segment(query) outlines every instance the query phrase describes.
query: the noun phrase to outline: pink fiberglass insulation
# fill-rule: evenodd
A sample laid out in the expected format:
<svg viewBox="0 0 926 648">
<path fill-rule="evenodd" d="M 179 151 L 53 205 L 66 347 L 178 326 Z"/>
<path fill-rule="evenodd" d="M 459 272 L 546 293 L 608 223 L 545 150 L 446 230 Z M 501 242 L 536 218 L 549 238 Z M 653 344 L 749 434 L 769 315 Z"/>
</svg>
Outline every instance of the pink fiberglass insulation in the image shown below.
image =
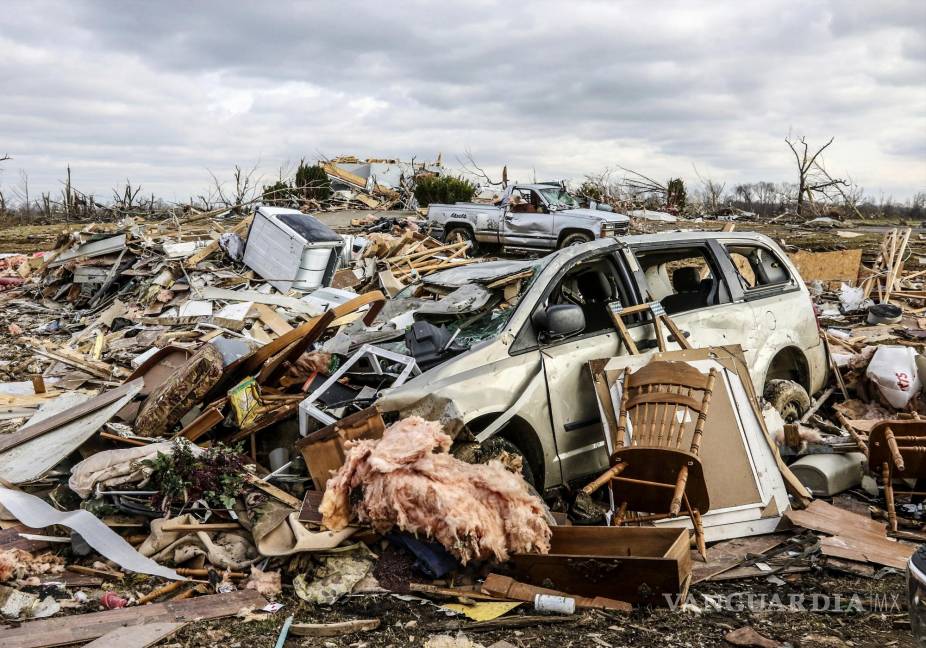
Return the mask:
<svg viewBox="0 0 926 648">
<path fill-rule="evenodd" d="M 361 487 L 363 495 L 352 511 L 360 522 L 369 523 L 377 532 L 384 533 L 394 528 L 436 540 L 463 562 L 492 557 L 503 562 L 512 553 L 549 551 L 551 531 L 545 519 L 543 502 L 531 492 L 520 474 L 510 473 L 497 459 L 485 464 L 467 464 L 447 454 L 453 440 L 441 430 L 441 424 L 410 416 L 388 427 L 380 440 L 363 440 L 351 445 L 342 468 L 328 481 L 320 508 L 324 524 L 333 531 L 346 527 L 351 519 L 351 491 Z"/>
</svg>

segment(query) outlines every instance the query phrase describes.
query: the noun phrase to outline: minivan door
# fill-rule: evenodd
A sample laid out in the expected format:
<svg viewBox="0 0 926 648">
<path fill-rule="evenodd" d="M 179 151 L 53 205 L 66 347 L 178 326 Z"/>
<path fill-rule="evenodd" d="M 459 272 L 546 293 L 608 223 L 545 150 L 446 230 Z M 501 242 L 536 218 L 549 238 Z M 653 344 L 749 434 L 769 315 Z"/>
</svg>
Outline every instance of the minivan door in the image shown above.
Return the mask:
<svg viewBox="0 0 926 648">
<path fill-rule="evenodd" d="M 599 472 L 607 467 L 608 461 L 598 407 L 590 374 L 586 365 L 589 360 L 613 357 L 623 350 L 610 318 L 608 303 L 617 300 L 628 305 L 638 302 L 631 280 L 618 255 L 611 252 L 601 252 L 582 257 L 561 276 L 538 306 L 543 309 L 546 305 L 569 303 L 582 306 L 587 324 L 583 332 L 568 339 L 539 345 L 547 386 L 551 420 L 563 478 L 567 481 Z"/>
<path fill-rule="evenodd" d="M 640 267 L 636 275 L 648 300 L 661 303 L 667 314 L 687 336 L 690 346 L 697 347 L 739 345 L 743 348 L 748 363 L 753 363 L 757 349 L 761 346 L 761 333 L 758 329 L 753 309 L 743 301 L 742 294 L 736 287 L 731 288 L 727 265 L 721 262 L 721 256 L 727 253 L 713 240 L 684 239 L 679 241 L 646 243 L 633 246 L 633 252 Z M 648 325 L 647 338 L 649 346 L 655 343 L 655 333 Z M 679 347 L 673 342 L 667 346 L 673 350 Z"/>
</svg>

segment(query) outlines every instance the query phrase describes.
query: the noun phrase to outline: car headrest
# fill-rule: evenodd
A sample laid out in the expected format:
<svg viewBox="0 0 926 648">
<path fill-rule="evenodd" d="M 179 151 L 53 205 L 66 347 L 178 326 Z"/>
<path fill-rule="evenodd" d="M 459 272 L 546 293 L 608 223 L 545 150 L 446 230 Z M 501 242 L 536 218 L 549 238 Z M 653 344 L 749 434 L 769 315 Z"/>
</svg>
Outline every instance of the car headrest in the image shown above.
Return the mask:
<svg viewBox="0 0 926 648">
<path fill-rule="evenodd" d="M 700 287 L 700 273 L 698 268 L 693 266 L 688 266 L 675 269 L 672 276 L 672 285 L 676 292 L 692 292 L 699 291 Z"/>
<path fill-rule="evenodd" d="M 579 275 L 576 279 L 576 286 L 579 291 L 587 303 L 592 302 L 602 302 L 611 300 L 613 296 L 612 288 L 605 275 L 599 271 L 591 271 Z"/>
</svg>

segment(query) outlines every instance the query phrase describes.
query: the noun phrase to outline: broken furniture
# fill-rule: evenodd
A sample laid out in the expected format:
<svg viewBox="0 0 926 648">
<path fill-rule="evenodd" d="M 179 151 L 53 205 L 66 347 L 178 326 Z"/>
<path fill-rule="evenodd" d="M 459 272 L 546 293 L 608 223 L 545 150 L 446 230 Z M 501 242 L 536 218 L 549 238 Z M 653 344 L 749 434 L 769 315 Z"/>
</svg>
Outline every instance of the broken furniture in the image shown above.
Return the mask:
<svg viewBox="0 0 926 648">
<path fill-rule="evenodd" d="M 871 428 L 868 441 L 869 465 L 871 470 L 882 479 L 890 530 L 896 532 L 898 527 L 893 481 L 896 476 L 907 478 L 919 478 L 926 477 L 926 420 L 889 420 L 879 422 Z M 904 495 L 925 496 L 926 492 L 912 491 L 905 491 Z"/>
<path fill-rule="evenodd" d="M 798 502 L 808 501 L 811 495 L 781 460 L 765 426 L 742 351 L 738 346 L 729 346 L 676 351 L 636 356 L 620 356 L 588 363 L 599 408 L 606 446 L 616 438 L 622 378 L 625 368 L 639 369 L 654 361 L 679 361 L 687 363 L 705 375 L 713 368 L 717 371 L 710 407 L 710 417 L 705 421 L 699 455 L 711 510 L 701 513 L 706 543 L 773 532 L 779 523 L 782 512 L 790 508 L 789 491 Z M 673 517 L 651 520 L 655 526 L 691 526 L 688 516 Z M 681 447 L 689 447 L 694 420 L 688 423 Z"/>
<path fill-rule="evenodd" d="M 325 425 L 333 425 L 337 420 L 315 404 L 333 387 L 338 384 L 347 371 L 361 360 L 365 359 L 369 362 L 372 372 L 378 376 L 387 376 L 380 361 L 386 361 L 403 366 L 401 371 L 394 378 L 391 386 L 398 386 L 404 383 L 410 376 L 421 374 L 414 358 L 373 346 L 365 344 L 319 386 L 304 400 L 299 404 L 299 419 L 300 433 L 303 437 L 308 433 L 310 416 Z"/>
<path fill-rule="evenodd" d="M 386 427 L 382 417 L 375 407 L 370 407 L 347 416 L 297 441 L 295 446 L 302 454 L 317 491 L 324 492 L 327 479 L 344 464 L 346 453 L 345 442 L 363 439 L 379 439 Z"/>
<path fill-rule="evenodd" d="M 681 349 L 688 349 L 692 348 L 685 335 L 668 315 L 660 302 L 651 302 L 628 307 L 623 307 L 620 302 L 616 301 L 608 303 L 608 308 L 615 327 L 629 353 L 635 355 L 639 353 L 638 347 L 633 339 L 622 318 L 640 313 L 649 312 L 651 318 L 650 322 L 653 326 L 659 351 L 663 352 L 667 351 L 666 342 L 666 337 L 661 327 L 665 326 L 671 334 L 669 341 L 675 341 Z"/>
<path fill-rule="evenodd" d="M 712 367 L 706 375 L 684 362 L 655 361 L 633 372 L 628 368 L 624 369 L 616 435 L 610 441 L 612 467 L 593 483 L 598 485 L 609 484 L 613 495 L 620 504 L 614 523 L 617 527 L 624 522 L 628 511 L 649 513 L 648 519 L 678 516 L 683 507 L 691 519 L 699 552 L 706 560 L 706 550 L 701 515 L 709 510 L 710 504 L 699 454 L 717 373 Z"/>
<path fill-rule="evenodd" d="M 524 582 L 589 597 L 599 596 L 637 604 L 666 605 L 666 595 L 684 594 L 691 577 L 692 564 L 687 530 L 676 528 L 630 527 L 556 526 L 552 528 L 549 554 L 521 553 L 512 555 L 512 576 Z"/>
</svg>

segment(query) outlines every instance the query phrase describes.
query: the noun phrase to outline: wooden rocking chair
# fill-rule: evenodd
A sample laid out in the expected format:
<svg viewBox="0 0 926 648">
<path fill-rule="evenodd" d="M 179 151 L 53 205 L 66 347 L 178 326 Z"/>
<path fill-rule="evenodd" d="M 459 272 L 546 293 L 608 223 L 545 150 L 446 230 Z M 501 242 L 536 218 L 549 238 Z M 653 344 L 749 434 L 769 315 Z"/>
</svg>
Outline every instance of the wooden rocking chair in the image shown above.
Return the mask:
<svg viewBox="0 0 926 648">
<path fill-rule="evenodd" d="M 706 375 L 684 362 L 654 361 L 631 374 L 629 368 L 623 371 L 623 388 L 615 437 L 612 441 L 611 468 L 582 490 L 589 495 L 607 483 L 611 485 L 616 502 L 621 502 L 612 524 L 620 526 L 629 510 L 651 514 L 634 518 L 634 522 L 651 521 L 678 516 L 683 509 L 691 519 L 699 552 L 706 561 L 706 549 L 701 514 L 709 510 L 710 504 L 699 453 L 716 375 L 715 368 Z M 626 443 L 628 419 L 631 425 L 630 444 Z M 690 431 L 690 442 L 682 446 Z"/>
</svg>

